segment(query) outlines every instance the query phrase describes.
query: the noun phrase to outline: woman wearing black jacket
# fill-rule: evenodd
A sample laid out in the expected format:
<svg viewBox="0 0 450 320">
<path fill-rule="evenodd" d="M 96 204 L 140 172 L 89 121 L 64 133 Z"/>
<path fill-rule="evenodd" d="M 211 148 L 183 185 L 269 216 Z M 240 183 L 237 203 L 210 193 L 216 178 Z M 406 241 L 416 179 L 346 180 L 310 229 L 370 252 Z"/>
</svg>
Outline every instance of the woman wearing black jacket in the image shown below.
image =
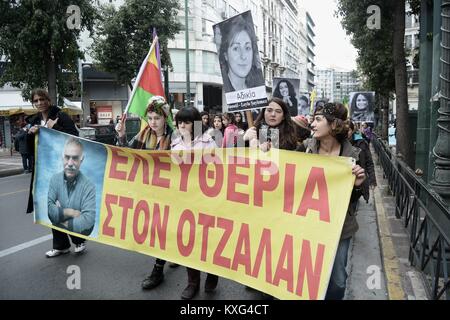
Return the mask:
<svg viewBox="0 0 450 320">
<path fill-rule="evenodd" d="M 56 106 L 52 106 L 50 97 L 47 91 L 42 89 L 34 89 L 31 95 L 33 105 L 38 109 L 38 113 L 26 119 L 31 126 L 29 130 L 28 141 L 29 147 L 33 154 L 35 154 L 34 150 L 35 146 L 35 136 L 39 129 L 39 127 L 44 127 L 67 133 L 78 137 L 78 131 L 74 123 L 68 115 L 64 113 Z M 54 229 L 52 229 L 53 237 L 53 249 L 47 252 L 46 255 L 49 258 L 58 256 L 62 254 L 68 253 L 71 245 L 67 234 Z M 69 235 L 75 245 L 75 253 L 82 253 L 85 249 L 85 240 L 71 235 Z M 32 188 L 34 180 L 34 171 L 32 174 L 27 212 L 28 214 L 34 211 Z"/>
</svg>

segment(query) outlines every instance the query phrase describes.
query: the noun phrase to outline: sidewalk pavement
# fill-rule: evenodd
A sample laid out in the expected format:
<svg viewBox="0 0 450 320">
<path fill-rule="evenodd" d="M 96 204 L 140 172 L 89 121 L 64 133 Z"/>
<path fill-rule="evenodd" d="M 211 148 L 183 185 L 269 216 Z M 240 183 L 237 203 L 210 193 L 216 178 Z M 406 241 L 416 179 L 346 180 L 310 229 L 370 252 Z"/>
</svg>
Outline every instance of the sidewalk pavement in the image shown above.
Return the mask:
<svg viewBox="0 0 450 320">
<path fill-rule="evenodd" d="M 377 216 L 378 231 L 380 243 L 383 267 L 384 274 L 385 272 L 387 292 L 390 300 L 428 300 L 429 298 L 426 290 L 425 279 L 422 273 L 410 265 L 408 258 L 409 252 L 409 234 L 403 225 L 403 221 L 395 217 L 395 199 L 390 192 L 387 180 L 383 178 L 383 170 L 380 165 L 377 155 L 371 146 L 376 176 L 378 185 L 372 194 Z"/>
<path fill-rule="evenodd" d="M 13 150 L 12 156 L 10 149 L 0 149 L 0 177 L 5 177 L 13 175 L 22 174 L 24 173 L 22 162 L 21 154 Z"/>
</svg>

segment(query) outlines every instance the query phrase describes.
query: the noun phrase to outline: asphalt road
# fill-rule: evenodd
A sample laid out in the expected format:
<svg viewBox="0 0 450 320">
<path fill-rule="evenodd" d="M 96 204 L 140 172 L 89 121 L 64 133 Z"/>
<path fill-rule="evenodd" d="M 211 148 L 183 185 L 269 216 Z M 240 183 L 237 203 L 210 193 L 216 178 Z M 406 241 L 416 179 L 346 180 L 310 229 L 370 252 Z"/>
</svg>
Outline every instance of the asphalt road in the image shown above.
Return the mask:
<svg viewBox="0 0 450 320">
<path fill-rule="evenodd" d="M 69 254 L 50 259 L 45 257 L 45 252 L 52 247 L 51 229 L 33 223 L 33 215 L 25 214 L 31 174 L 23 174 L 0 179 L 0 299 L 97 299 L 179 300 L 182 291 L 187 283 L 187 275 L 184 267 L 173 268 L 165 267 L 165 280 L 160 286 L 150 291 L 143 291 L 140 286 L 142 279 L 151 272 L 155 258 L 133 252 L 88 241 L 86 253 L 76 256 L 73 251 Z M 241 284 L 221 278 L 216 292 L 210 294 L 204 293 L 203 286 L 206 274 L 202 273 L 202 289 L 195 299 L 204 300 L 256 300 L 264 298 L 260 293 L 246 288 Z M 80 289 L 69 289 L 67 283 L 73 273 L 70 266 L 77 266 L 80 271 Z"/>
<path fill-rule="evenodd" d="M 143 291 L 140 286 L 142 279 L 151 272 L 155 258 L 141 254 L 93 242 L 87 242 L 87 251 L 81 255 L 74 255 L 73 250 L 70 254 L 51 259 L 45 258 L 45 252 L 52 248 L 52 237 L 50 229 L 33 223 L 33 216 L 25 213 L 27 204 L 30 179 L 30 173 L 0 178 L 0 299 L 120 299 L 153 300 L 179 300 L 182 291 L 187 283 L 187 275 L 184 267 L 173 268 L 165 267 L 165 280 L 160 286 L 150 291 Z M 373 204 L 360 201 L 358 220 L 361 228 L 353 239 L 349 252 L 347 292 L 346 299 L 352 300 L 371 299 L 381 300 L 386 299 L 386 288 L 383 273 Z M 262 294 L 233 281 L 221 278 L 216 292 L 208 294 L 202 289 L 195 299 L 200 300 L 259 300 L 264 299 Z M 379 285 L 376 289 L 367 287 L 368 271 L 373 267 L 381 269 Z M 80 268 L 80 289 L 70 289 L 67 284 L 73 274 L 72 267 Z M 202 287 L 206 275 L 202 272 Z"/>
</svg>

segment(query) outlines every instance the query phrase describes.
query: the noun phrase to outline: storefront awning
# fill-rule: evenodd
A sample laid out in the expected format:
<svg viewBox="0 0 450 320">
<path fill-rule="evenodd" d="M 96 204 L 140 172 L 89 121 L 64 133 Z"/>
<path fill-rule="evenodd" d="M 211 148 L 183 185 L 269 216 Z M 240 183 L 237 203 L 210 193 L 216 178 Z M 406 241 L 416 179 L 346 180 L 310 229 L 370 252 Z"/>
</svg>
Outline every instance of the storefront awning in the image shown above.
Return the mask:
<svg viewBox="0 0 450 320">
<path fill-rule="evenodd" d="M 8 116 L 19 113 L 23 112 L 27 114 L 33 114 L 37 112 L 37 111 L 32 105 L 29 101 L 25 101 L 22 96 L 20 91 L 0 91 L 0 116 Z"/>
<path fill-rule="evenodd" d="M 81 102 L 73 102 L 66 98 L 63 98 L 63 102 L 64 102 L 62 109 L 62 111 L 70 115 L 79 115 L 83 114 L 82 105 L 81 107 Z"/>
</svg>

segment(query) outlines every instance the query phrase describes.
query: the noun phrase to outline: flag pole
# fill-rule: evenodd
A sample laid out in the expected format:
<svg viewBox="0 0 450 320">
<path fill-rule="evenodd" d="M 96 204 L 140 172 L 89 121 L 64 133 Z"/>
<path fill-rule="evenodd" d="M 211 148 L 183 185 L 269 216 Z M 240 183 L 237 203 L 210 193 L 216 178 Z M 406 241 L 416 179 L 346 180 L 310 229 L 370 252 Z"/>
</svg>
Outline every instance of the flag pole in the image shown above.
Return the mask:
<svg viewBox="0 0 450 320">
<path fill-rule="evenodd" d="M 144 61 L 141 66 L 134 85 L 133 88 L 132 92 L 128 101 L 127 104 L 126 108 L 123 114 L 123 117 L 127 117 L 126 116 L 131 105 L 132 98 L 133 98 L 138 86 L 136 85 L 138 84 L 147 64 L 148 64 L 148 60 L 152 51 L 156 45 L 158 38 L 159 37 L 155 36 L 152 43 L 151 47 Z"/>
</svg>

